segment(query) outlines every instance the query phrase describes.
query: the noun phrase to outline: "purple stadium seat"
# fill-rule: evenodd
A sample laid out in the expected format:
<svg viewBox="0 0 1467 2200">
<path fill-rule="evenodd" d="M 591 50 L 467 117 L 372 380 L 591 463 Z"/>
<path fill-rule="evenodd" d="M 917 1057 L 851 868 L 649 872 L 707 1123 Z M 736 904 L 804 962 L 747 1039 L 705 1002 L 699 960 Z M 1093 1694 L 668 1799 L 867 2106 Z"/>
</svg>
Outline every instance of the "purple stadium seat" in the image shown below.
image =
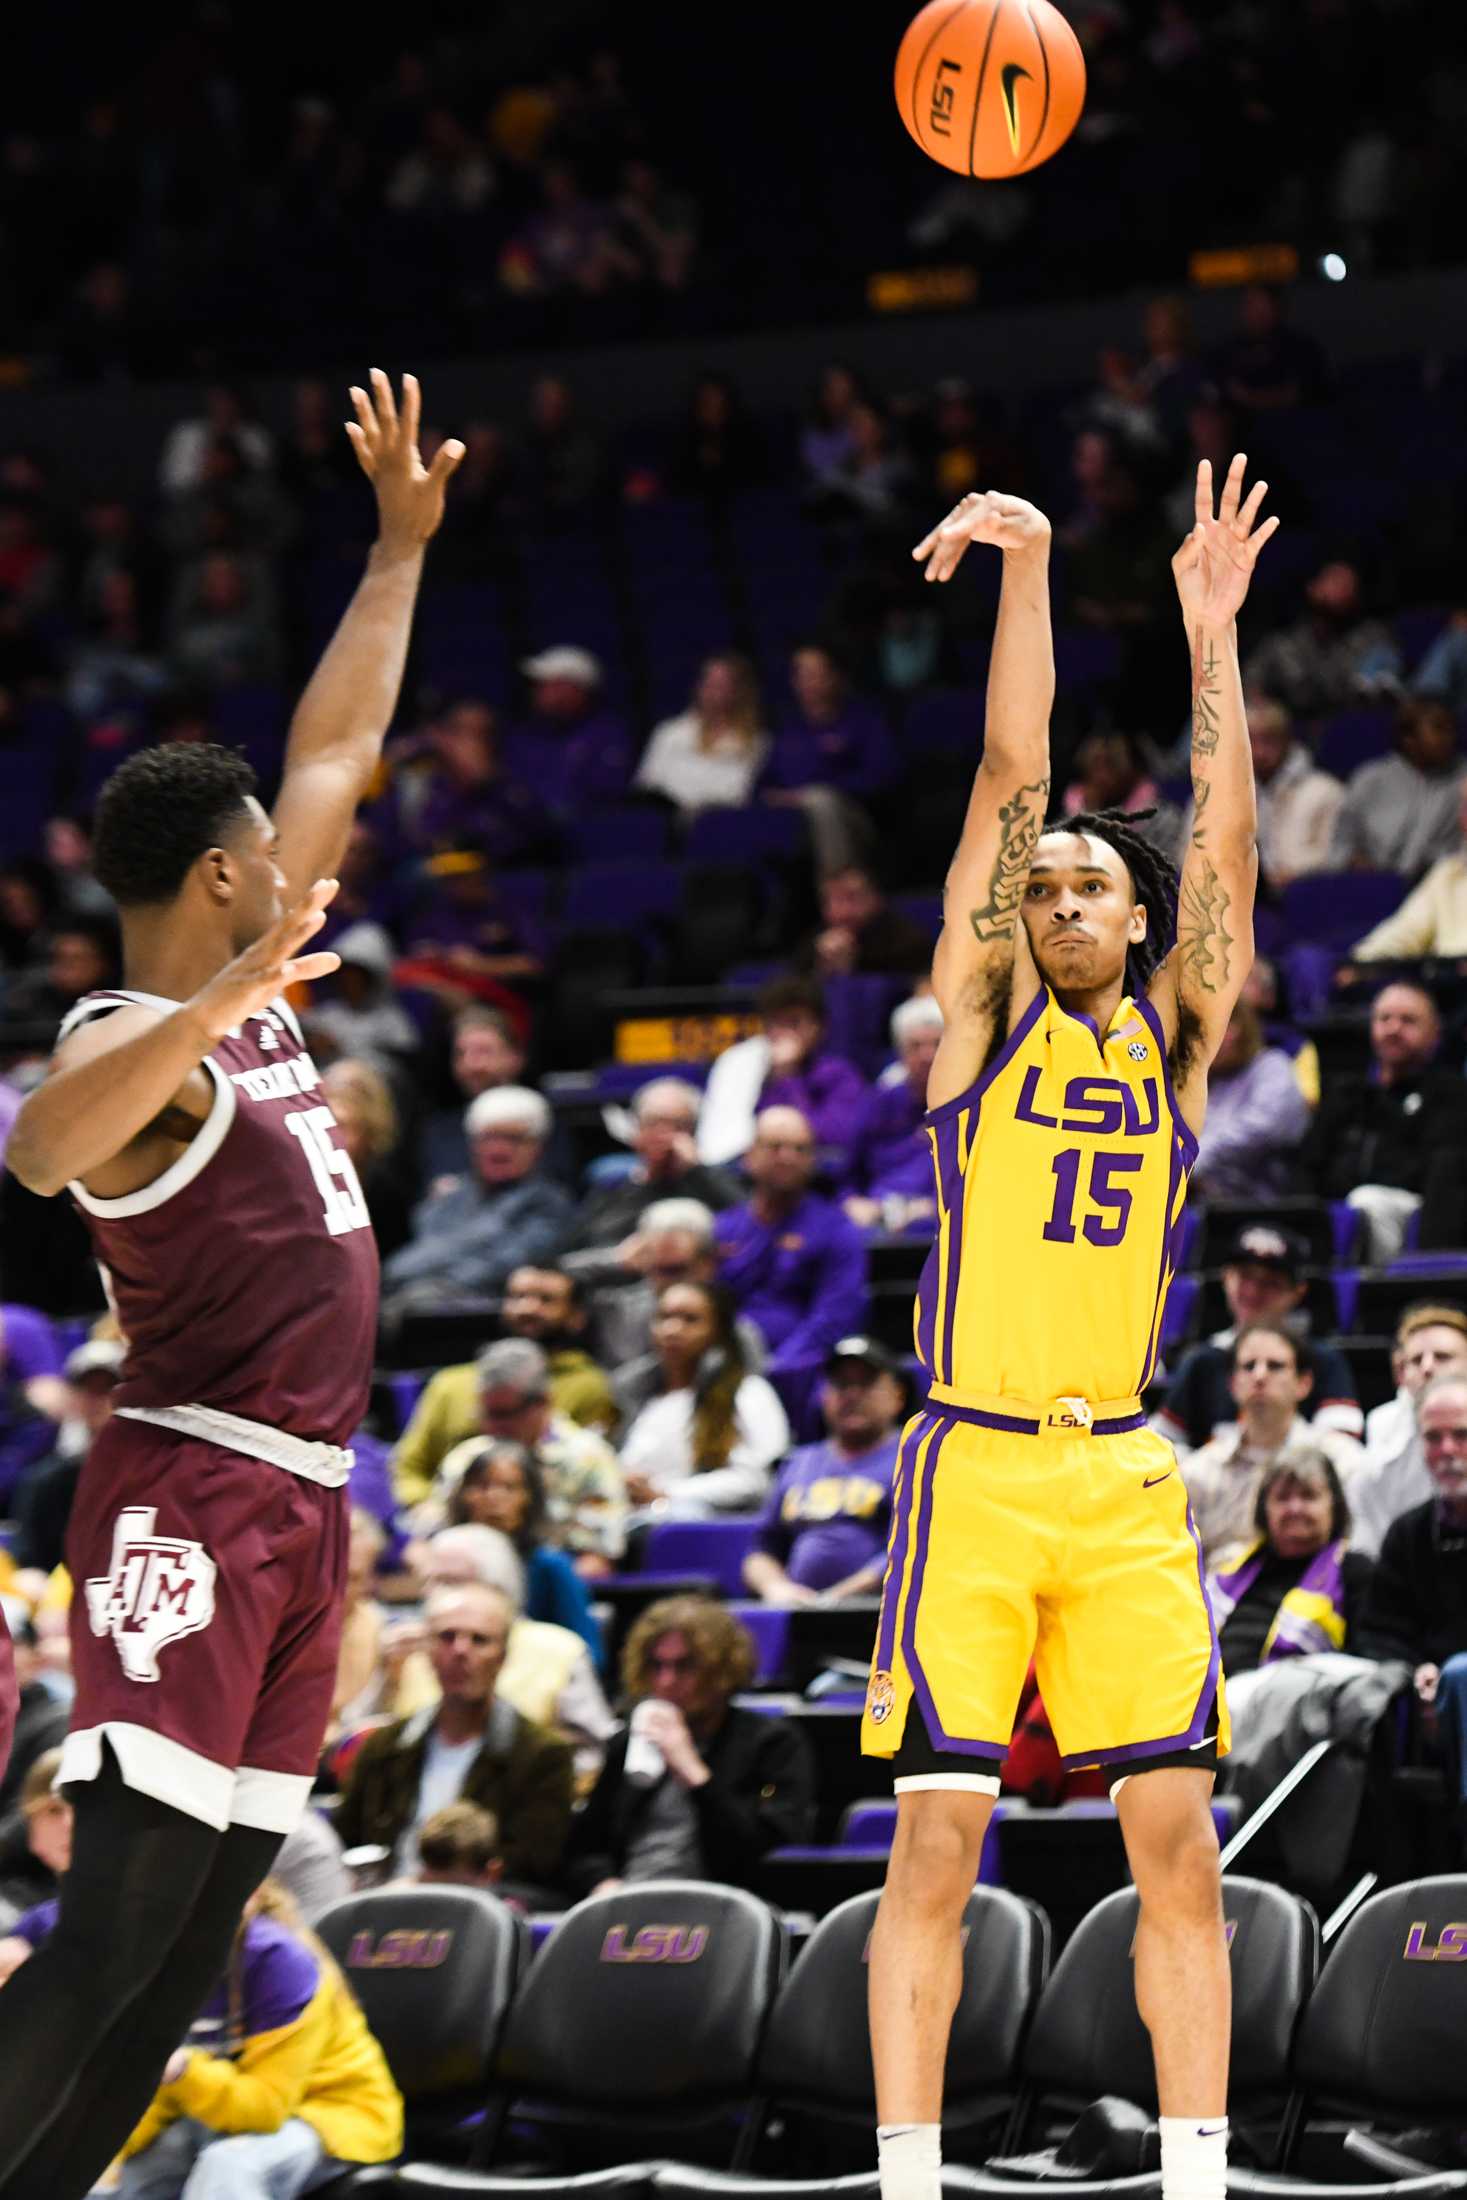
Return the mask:
<svg viewBox="0 0 1467 2200">
<path fill-rule="evenodd" d="M 1413 1253 L 1397 1258 L 1388 1265 L 1386 1272 L 1389 1276 L 1432 1278 L 1460 1278 L 1467 1275 L 1467 1253 L 1437 1250 Z"/>
<path fill-rule="evenodd" d="M 642 1570 L 646 1576 L 705 1574 L 715 1579 L 723 1595 L 737 1598 L 743 1594 L 742 1564 L 753 1542 L 754 1523 L 748 1519 L 696 1522 L 669 1522 L 653 1526 L 647 1536 Z"/>
<path fill-rule="evenodd" d="M 787 809 L 716 807 L 701 812 L 691 828 L 685 850 L 689 864 L 751 867 L 768 860 L 786 860 L 803 855 L 807 845 L 807 830 L 802 813 Z"/>
<path fill-rule="evenodd" d="M 1363 1216 L 1345 1200 L 1330 1203 L 1330 1212 L 1333 1235 L 1333 1257 L 1336 1267 L 1345 1267 L 1351 1264 L 1357 1256 L 1363 1229 Z"/>
<path fill-rule="evenodd" d="M 785 1609 L 760 1602 L 744 1600 L 730 1602 L 729 1608 L 746 1628 L 754 1640 L 759 1660 L 755 1680 L 755 1686 L 767 1686 L 777 1681 L 783 1669 L 789 1616 Z"/>
<path fill-rule="evenodd" d="M 602 810 L 574 819 L 569 827 L 571 851 L 576 862 L 661 863 L 669 852 L 670 822 L 667 812 L 653 805 L 628 804 Z"/>
<path fill-rule="evenodd" d="M 1400 904 L 1406 883 L 1398 873 L 1385 871 L 1354 871 L 1343 874 L 1310 874 L 1291 881 L 1281 898 L 1285 926 L 1293 938 L 1332 947 L 1342 953 Z"/>
<path fill-rule="evenodd" d="M 683 886 L 680 871 L 672 865 L 593 863 L 570 875 L 560 921 L 563 932 L 639 932 L 675 917 L 681 907 Z"/>
<path fill-rule="evenodd" d="M 1374 707 L 1347 711 L 1334 716 L 1321 726 L 1315 745 L 1316 759 L 1320 768 L 1342 779 L 1348 779 L 1359 766 L 1387 755 L 1392 745 L 1394 714 L 1389 708 Z"/>
<path fill-rule="evenodd" d="M 393 1407 L 398 1433 L 405 1429 L 425 1387 L 427 1378 L 423 1373 L 414 1371 L 392 1373 L 387 1378 L 393 1401 Z"/>
<path fill-rule="evenodd" d="M 1337 1310 L 1337 1327 L 1340 1333 L 1347 1333 L 1353 1328 L 1359 1290 L 1360 1272 L 1355 1269 L 1337 1269 L 1332 1278 Z"/>
</svg>

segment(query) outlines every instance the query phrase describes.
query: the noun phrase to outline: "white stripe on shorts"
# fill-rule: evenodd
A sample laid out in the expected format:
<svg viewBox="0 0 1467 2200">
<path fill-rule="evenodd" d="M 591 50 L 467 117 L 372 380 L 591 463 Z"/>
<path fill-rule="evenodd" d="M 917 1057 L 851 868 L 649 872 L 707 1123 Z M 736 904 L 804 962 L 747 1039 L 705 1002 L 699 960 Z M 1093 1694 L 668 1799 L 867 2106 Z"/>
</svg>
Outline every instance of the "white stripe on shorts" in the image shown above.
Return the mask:
<svg viewBox="0 0 1467 2200">
<path fill-rule="evenodd" d="M 893 1781 L 896 1794 L 922 1792 L 967 1792 L 997 1798 L 1000 1792 L 1000 1777 L 992 1774 L 946 1772 L 898 1777 Z"/>
</svg>

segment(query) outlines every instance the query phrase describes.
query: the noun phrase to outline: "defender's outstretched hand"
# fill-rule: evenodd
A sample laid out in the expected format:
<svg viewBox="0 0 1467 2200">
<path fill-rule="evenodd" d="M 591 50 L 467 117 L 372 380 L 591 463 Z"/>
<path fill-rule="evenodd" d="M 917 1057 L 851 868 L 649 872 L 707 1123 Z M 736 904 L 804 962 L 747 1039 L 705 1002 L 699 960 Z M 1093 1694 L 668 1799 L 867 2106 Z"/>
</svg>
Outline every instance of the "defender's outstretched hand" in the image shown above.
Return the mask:
<svg viewBox="0 0 1467 2200">
<path fill-rule="evenodd" d="M 1051 527 L 1044 514 L 1025 500 L 994 491 L 968 494 L 960 500 L 947 517 L 915 546 L 912 555 L 917 562 L 927 560 L 925 578 L 929 581 L 946 581 L 953 575 L 971 543 L 987 543 L 1009 554 L 1048 549 Z"/>
<path fill-rule="evenodd" d="M 1247 461 L 1243 453 L 1232 459 L 1215 515 L 1211 462 L 1203 458 L 1198 467 L 1195 498 L 1195 524 L 1172 561 L 1177 590 L 1188 625 L 1225 625 L 1235 618 L 1246 597 L 1258 555 L 1281 523 L 1275 515 L 1258 526 L 1258 515 L 1268 484 L 1262 480 L 1255 483 L 1245 502 L 1241 501 Z"/>
<path fill-rule="evenodd" d="M 396 547 L 413 548 L 429 541 L 442 521 L 447 482 L 464 456 L 465 446 L 455 439 L 443 443 L 430 468 L 424 468 L 418 446 L 421 395 L 417 377 L 405 373 L 402 384 L 402 408 L 399 414 L 389 377 L 380 369 L 371 370 L 371 393 L 353 385 L 350 393 L 357 418 L 345 425 L 358 459 L 377 495 L 380 538 Z"/>
</svg>

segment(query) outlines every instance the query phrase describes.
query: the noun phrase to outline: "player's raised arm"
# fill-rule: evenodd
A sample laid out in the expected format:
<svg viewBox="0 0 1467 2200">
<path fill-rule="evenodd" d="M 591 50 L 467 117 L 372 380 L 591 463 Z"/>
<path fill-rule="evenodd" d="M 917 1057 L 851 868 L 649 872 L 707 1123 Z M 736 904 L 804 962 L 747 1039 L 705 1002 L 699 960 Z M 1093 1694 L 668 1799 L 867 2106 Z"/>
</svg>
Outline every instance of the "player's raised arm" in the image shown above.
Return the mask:
<svg viewBox="0 0 1467 2200">
<path fill-rule="evenodd" d="M 1152 994 L 1175 1045 L 1184 1108 L 1200 1112 L 1203 1082 L 1253 961 L 1253 913 L 1257 876 L 1257 807 L 1238 653 L 1236 616 L 1245 600 L 1258 554 L 1280 522 L 1257 519 L 1268 484 L 1260 480 L 1243 500 L 1246 458 L 1233 458 L 1216 510 L 1210 463 L 1199 463 L 1196 492 L 1196 523 L 1172 562 L 1192 659 L 1192 746 L 1193 826 L 1179 882 L 1177 944 L 1153 983 Z"/>
<path fill-rule="evenodd" d="M 275 820 L 279 836 L 278 860 L 292 898 L 305 894 L 317 878 L 334 875 L 344 852 L 351 821 L 373 778 L 399 693 L 426 546 L 442 520 L 446 484 L 464 454 L 461 442 L 444 442 L 429 469 L 424 468 L 418 448 L 421 394 L 415 377 L 404 375 L 400 412 L 387 374 L 373 369 L 370 390 L 351 389 L 356 418 L 346 426 L 360 464 L 375 488 L 379 531 L 362 580 L 297 707 L 291 727 Z"/>
<path fill-rule="evenodd" d="M 945 883 L 943 928 L 934 957 L 933 984 L 947 1023 L 928 1089 L 933 1105 L 955 1095 L 973 1081 L 1011 1016 L 1016 939 L 1021 932 L 1020 909 L 1049 796 L 1049 722 L 1055 683 L 1049 592 L 1050 523 L 1034 506 L 1018 498 L 992 492 L 967 496 L 913 553 L 927 562 L 928 580 L 947 581 L 972 542 L 992 545 L 1004 553 L 1000 602 L 988 681 L 983 750 L 956 853 Z M 1030 985 L 1038 983 L 1024 949 L 1024 968 Z"/>
</svg>

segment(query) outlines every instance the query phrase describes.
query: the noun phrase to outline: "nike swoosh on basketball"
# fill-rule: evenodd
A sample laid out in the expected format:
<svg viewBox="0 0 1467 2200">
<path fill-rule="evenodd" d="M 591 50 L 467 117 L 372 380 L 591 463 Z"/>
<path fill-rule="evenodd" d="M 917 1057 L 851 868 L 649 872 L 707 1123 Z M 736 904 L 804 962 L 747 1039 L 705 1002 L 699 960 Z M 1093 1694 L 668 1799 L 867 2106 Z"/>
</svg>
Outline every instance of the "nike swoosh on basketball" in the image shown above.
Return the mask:
<svg viewBox="0 0 1467 2200">
<path fill-rule="evenodd" d="M 1017 84 L 1020 79 L 1032 81 L 1032 74 L 1020 64 L 1010 62 L 1005 64 L 1001 72 L 1001 87 L 1012 154 L 1017 158 L 1019 153 L 1019 119 L 1017 99 Z"/>
<path fill-rule="evenodd" d="M 1167 1470 L 1166 1474 L 1156 1477 L 1148 1477 L 1143 1480 L 1143 1488 L 1148 1489 L 1158 1485 L 1168 1480 L 1174 1470 Z"/>
</svg>

